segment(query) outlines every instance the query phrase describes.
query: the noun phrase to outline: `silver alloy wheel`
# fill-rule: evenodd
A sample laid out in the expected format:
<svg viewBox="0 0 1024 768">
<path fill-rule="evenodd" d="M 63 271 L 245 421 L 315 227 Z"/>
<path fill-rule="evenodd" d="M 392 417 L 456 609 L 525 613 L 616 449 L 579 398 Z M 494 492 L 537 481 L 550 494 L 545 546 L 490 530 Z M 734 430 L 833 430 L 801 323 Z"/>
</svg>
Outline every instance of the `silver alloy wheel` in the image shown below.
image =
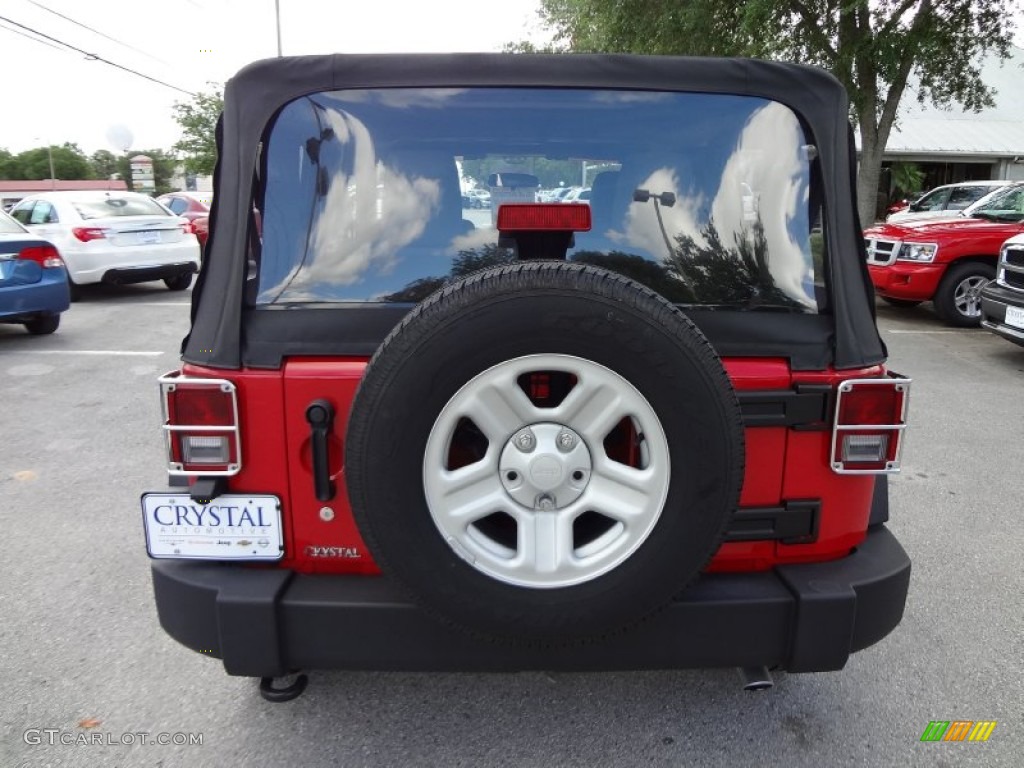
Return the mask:
<svg viewBox="0 0 1024 768">
<path fill-rule="evenodd" d="M 981 290 L 990 281 L 986 277 L 979 275 L 970 275 L 958 283 L 954 290 L 954 304 L 958 313 L 965 317 L 972 318 L 977 318 L 981 316 Z"/>
<path fill-rule="evenodd" d="M 619 566 L 647 539 L 659 520 L 669 490 L 670 472 L 667 437 L 658 417 L 646 399 L 629 381 L 610 369 L 580 357 L 557 354 L 540 354 L 511 359 L 484 371 L 465 384 L 442 409 L 427 439 L 423 467 L 424 492 L 432 519 L 449 546 L 476 569 L 500 581 L 521 587 L 558 588 L 589 582 Z M 524 375 L 553 373 L 571 376 L 571 389 L 556 406 L 536 406 L 519 383 Z M 457 432 L 469 420 L 487 440 L 486 450 L 479 460 L 450 469 L 449 459 Z M 606 437 L 626 419 L 638 443 L 632 465 L 608 456 Z"/>
</svg>

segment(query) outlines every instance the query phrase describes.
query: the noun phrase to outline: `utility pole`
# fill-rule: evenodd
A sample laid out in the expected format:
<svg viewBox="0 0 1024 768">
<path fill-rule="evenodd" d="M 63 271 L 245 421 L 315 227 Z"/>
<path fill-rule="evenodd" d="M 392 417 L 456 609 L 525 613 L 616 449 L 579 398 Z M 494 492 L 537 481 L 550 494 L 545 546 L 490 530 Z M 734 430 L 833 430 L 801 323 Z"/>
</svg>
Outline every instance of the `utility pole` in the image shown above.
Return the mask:
<svg viewBox="0 0 1024 768">
<path fill-rule="evenodd" d="M 49 165 L 51 185 L 51 191 L 55 190 L 55 175 L 53 158 L 52 151 L 52 145 L 48 144 L 47 148 L 48 154 Z"/>
<path fill-rule="evenodd" d="M 281 29 L 280 20 L 280 0 L 275 0 L 276 31 L 277 35 L 277 56 L 282 57 Z"/>
<path fill-rule="evenodd" d="M 53 145 L 48 143 L 47 148 L 48 157 L 51 186 L 51 191 L 56 190 L 55 177 L 55 171 L 52 150 Z M 41 140 L 41 137 L 36 136 L 33 140 L 37 141 Z"/>
</svg>

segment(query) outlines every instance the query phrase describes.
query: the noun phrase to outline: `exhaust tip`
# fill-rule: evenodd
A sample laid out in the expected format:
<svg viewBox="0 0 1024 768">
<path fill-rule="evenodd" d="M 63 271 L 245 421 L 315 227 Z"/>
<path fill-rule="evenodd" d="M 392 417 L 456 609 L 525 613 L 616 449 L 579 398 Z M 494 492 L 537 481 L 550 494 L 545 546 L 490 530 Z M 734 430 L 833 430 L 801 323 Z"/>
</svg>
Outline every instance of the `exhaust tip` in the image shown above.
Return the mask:
<svg viewBox="0 0 1024 768">
<path fill-rule="evenodd" d="M 738 671 L 742 681 L 742 688 L 746 691 L 758 691 L 770 689 L 775 685 L 773 679 L 767 668 L 763 666 L 756 666 L 752 667 L 739 667 Z"/>
</svg>

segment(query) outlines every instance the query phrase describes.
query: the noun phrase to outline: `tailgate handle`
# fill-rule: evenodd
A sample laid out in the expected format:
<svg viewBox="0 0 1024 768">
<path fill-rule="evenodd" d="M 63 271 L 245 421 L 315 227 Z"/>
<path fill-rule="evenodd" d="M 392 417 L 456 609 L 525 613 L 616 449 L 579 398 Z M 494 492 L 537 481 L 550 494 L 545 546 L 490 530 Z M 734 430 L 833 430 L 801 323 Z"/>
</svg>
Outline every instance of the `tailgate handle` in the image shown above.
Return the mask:
<svg viewBox="0 0 1024 768">
<path fill-rule="evenodd" d="M 334 484 L 330 478 L 328 447 L 328 436 L 332 428 L 334 417 L 334 410 L 329 401 L 320 399 L 312 402 L 306 409 L 306 420 L 310 424 L 314 487 L 317 500 L 326 501 L 333 499 L 335 492 Z"/>
</svg>

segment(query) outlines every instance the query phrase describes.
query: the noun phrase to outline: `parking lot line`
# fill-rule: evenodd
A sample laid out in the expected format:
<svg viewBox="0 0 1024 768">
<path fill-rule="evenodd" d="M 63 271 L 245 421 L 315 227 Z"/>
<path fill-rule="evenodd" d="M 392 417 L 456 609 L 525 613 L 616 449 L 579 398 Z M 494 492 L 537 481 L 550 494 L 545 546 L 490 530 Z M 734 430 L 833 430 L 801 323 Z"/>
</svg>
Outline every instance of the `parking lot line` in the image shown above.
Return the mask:
<svg viewBox="0 0 1024 768">
<path fill-rule="evenodd" d="M 940 330 L 906 330 L 886 329 L 886 332 L 894 334 L 922 334 L 935 335 L 958 334 L 965 334 L 988 333 L 988 331 L 981 329 Z"/>
<path fill-rule="evenodd" d="M 153 357 L 165 354 L 163 351 L 143 351 L 121 350 L 10 350 L 9 354 L 50 355 L 96 355 L 119 356 L 134 356 Z"/>
</svg>

